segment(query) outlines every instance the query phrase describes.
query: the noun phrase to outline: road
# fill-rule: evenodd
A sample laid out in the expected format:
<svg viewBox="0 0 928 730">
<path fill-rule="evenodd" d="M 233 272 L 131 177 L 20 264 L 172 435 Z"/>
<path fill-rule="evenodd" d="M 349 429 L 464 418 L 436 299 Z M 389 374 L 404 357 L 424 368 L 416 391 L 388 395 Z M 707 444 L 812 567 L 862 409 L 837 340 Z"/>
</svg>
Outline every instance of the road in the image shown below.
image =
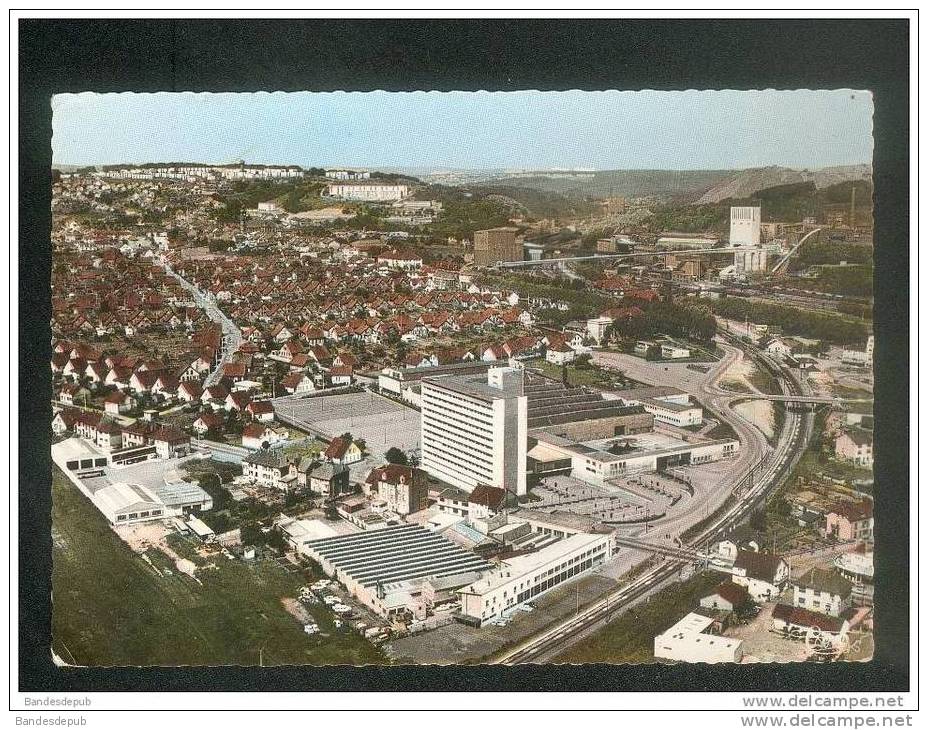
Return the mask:
<svg viewBox="0 0 928 730">
<path fill-rule="evenodd" d="M 162 257 L 161 262 L 167 272 L 176 278 L 185 290 L 190 292 L 197 306 L 205 312 L 210 319 L 220 325 L 222 333 L 222 341 L 220 357 L 215 367 L 207 376 L 203 384 L 204 388 L 217 384 L 221 379 L 223 365 L 230 361 L 232 356 L 237 350 L 242 341 L 241 331 L 236 324 L 223 313 L 211 296 L 204 292 L 173 270 L 166 258 Z"/>
<path fill-rule="evenodd" d="M 716 385 L 724 373 L 742 354 L 728 343 L 722 343 L 723 359 L 701 379 L 693 393 L 729 423 L 743 441 L 731 475 L 717 492 L 719 505 L 725 501 L 723 495 L 735 493 L 739 498 L 735 505 L 713 520 L 690 541 L 689 545 L 704 545 L 725 535 L 766 502 L 767 498 L 789 473 L 807 445 L 812 430 L 812 418 L 807 414 L 794 414 L 787 412 L 776 448 L 770 451 L 763 434 L 729 407 L 736 396 L 720 393 Z M 668 558 L 631 582 L 620 587 L 582 609 L 575 615 L 518 644 L 497 658 L 495 662 L 509 665 L 521 663 L 543 663 L 556 657 L 568 647 L 604 625 L 638 602 L 647 598 L 675 579 L 685 561 Z M 670 525 L 676 533 L 687 521 L 691 525 L 697 522 L 696 515 L 691 513 L 682 518 L 674 515 L 656 534 L 667 533 Z M 802 391 L 803 385 L 797 381 L 784 379 L 781 384 L 789 392 Z"/>
</svg>

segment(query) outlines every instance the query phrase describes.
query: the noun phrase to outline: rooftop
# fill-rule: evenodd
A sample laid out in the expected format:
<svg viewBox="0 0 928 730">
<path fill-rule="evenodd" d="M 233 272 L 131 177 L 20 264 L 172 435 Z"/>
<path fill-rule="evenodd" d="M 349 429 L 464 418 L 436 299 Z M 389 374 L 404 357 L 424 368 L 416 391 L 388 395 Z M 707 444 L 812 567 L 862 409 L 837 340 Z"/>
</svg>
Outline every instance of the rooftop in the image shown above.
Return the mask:
<svg viewBox="0 0 928 730">
<path fill-rule="evenodd" d="M 367 587 L 402 582 L 417 578 L 446 576 L 461 572 L 486 570 L 490 566 L 485 560 L 444 538 L 417 525 L 405 524 L 352 535 L 343 535 L 306 542 L 306 549 L 320 559 L 327 561 L 335 567 L 339 574 Z"/>
</svg>

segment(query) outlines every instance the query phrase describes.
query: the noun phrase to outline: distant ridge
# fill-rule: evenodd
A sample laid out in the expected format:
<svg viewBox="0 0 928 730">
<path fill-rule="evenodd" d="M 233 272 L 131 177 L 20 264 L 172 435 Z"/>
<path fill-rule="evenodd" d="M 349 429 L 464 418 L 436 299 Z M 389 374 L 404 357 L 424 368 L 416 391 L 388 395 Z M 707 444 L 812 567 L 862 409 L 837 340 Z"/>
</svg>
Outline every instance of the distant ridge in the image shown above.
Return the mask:
<svg viewBox="0 0 928 730">
<path fill-rule="evenodd" d="M 735 172 L 726 180 L 715 185 L 700 196 L 696 202 L 700 204 L 716 203 L 726 199 L 741 199 L 748 198 L 758 191 L 780 185 L 808 182 L 813 182 L 817 189 L 853 180 L 870 179 L 872 174 L 871 164 L 854 165 L 829 167 L 816 170 L 798 170 L 776 166 L 750 169 Z"/>
</svg>

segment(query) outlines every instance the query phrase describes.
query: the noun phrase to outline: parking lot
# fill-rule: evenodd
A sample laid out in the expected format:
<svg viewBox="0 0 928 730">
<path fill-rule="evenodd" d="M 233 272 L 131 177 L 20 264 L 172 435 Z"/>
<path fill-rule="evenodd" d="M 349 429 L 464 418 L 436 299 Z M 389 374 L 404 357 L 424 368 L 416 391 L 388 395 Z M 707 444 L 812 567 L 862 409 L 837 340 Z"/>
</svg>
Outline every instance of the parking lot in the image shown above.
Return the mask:
<svg viewBox="0 0 928 730">
<path fill-rule="evenodd" d="M 391 447 L 395 446 L 405 451 L 419 449 L 419 413 L 414 409 L 369 392 L 305 397 L 282 397 L 274 401 L 277 417 L 283 422 L 328 440 L 347 432 L 365 441 L 368 450 L 380 457 Z"/>
</svg>

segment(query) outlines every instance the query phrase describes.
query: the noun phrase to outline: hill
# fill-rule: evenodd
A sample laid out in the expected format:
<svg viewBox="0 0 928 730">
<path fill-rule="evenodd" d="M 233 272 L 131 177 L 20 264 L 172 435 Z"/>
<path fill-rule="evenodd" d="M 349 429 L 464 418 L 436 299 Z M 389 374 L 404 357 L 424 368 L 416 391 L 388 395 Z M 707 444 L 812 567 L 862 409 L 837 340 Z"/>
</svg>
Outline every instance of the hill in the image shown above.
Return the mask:
<svg viewBox="0 0 928 730">
<path fill-rule="evenodd" d="M 816 170 L 800 170 L 776 166 L 738 170 L 642 170 L 566 171 L 511 174 L 497 171 L 487 171 L 486 176 L 477 185 L 514 187 L 558 194 L 569 198 L 652 197 L 680 203 L 713 204 L 729 199 L 746 199 L 759 191 L 779 186 L 812 183 L 815 188 L 823 188 L 854 180 L 870 180 L 872 167 L 868 164 L 820 168 Z"/>
<path fill-rule="evenodd" d="M 822 168 L 818 170 L 796 170 L 777 166 L 749 169 L 732 173 L 729 178 L 712 186 L 701 195 L 696 202 L 702 204 L 720 202 L 727 199 L 741 199 L 750 197 L 759 191 L 780 186 L 810 183 L 816 188 L 824 188 L 855 180 L 869 180 L 872 173 L 870 164 L 854 165 Z"/>
</svg>

